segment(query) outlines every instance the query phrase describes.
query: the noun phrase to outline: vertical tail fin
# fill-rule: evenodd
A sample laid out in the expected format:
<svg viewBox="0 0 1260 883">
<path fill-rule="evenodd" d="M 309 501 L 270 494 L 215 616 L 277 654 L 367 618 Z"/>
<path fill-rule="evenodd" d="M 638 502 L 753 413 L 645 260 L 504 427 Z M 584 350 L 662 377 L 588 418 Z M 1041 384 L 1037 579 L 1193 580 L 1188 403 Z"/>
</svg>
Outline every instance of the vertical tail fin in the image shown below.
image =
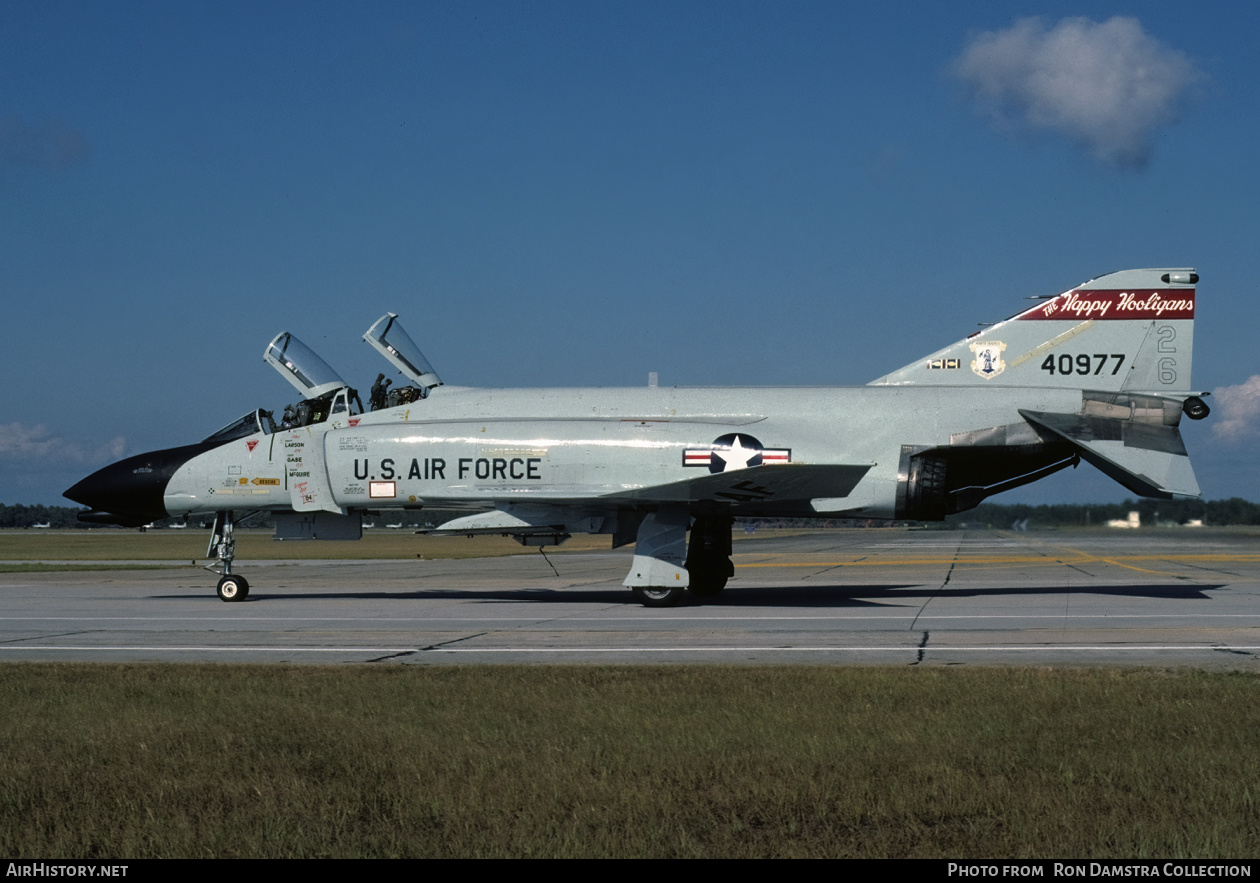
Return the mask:
<svg viewBox="0 0 1260 883">
<path fill-rule="evenodd" d="M 870 385 L 919 385 L 1037 387 L 1066 387 L 1117 392 L 1147 393 L 1174 397 L 1190 393 L 1196 275 L 1193 269 L 1131 269 L 1100 276 L 874 381 Z"/>
</svg>

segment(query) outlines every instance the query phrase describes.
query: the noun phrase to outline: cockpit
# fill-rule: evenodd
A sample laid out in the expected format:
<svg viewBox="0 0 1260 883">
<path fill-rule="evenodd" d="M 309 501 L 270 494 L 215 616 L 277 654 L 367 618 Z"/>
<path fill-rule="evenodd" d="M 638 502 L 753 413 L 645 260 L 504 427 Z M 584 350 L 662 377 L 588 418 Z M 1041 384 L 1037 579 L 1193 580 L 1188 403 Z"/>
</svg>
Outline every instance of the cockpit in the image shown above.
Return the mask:
<svg viewBox="0 0 1260 883">
<path fill-rule="evenodd" d="M 264 352 L 264 360 L 279 372 L 301 395 L 301 400 L 286 406 L 278 421 L 271 410 L 256 409 L 218 430 L 203 441 L 220 444 L 259 433 L 270 434 L 282 430 L 318 424 L 342 416 L 354 416 L 364 412 L 364 405 L 357 391 L 349 386 L 322 358 L 289 332 L 282 332 L 271 341 Z M 380 373 L 371 390 L 370 407 L 374 410 L 408 404 L 423 399 L 442 382 L 427 359 L 401 326 L 395 313 L 385 313 L 362 337 L 414 384 L 391 387 L 392 381 Z"/>
<path fill-rule="evenodd" d="M 297 428 L 324 422 L 339 414 L 353 415 L 363 412 L 362 403 L 356 390 L 352 388 L 321 358 L 291 333 L 283 332 L 271 341 L 264 353 L 264 359 L 298 390 L 302 397 L 299 402 L 286 406 L 279 423 L 279 429 Z"/>
<path fill-rule="evenodd" d="M 277 431 L 272 412 L 261 409 L 256 409 L 217 431 L 203 440 L 208 443 L 221 444 L 237 439 L 260 433 L 269 434 Z"/>
<path fill-rule="evenodd" d="M 442 381 L 424 355 L 403 328 L 396 313 L 386 313 L 363 335 L 363 339 L 375 349 L 401 373 L 412 381 L 413 385 L 389 389 L 392 381 L 379 374 L 370 394 L 370 408 L 374 410 L 407 404 L 427 397 L 431 390 L 442 385 Z"/>
</svg>

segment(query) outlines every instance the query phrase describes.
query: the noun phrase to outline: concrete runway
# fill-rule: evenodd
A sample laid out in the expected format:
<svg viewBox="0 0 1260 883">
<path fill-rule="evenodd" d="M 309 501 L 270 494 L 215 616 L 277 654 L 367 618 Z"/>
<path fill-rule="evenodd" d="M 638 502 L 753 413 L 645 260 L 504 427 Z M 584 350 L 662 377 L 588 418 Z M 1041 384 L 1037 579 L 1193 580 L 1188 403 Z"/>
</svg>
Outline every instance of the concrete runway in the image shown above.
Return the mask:
<svg viewBox="0 0 1260 883">
<path fill-rule="evenodd" d="M 236 562 L 253 587 L 246 603 L 224 604 L 214 595 L 215 575 L 190 567 L 155 570 L 0 574 L 0 661 L 32 660 L 474 664 L 531 663 L 703 663 L 964 665 L 993 664 L 1185 666 L 1260 671 L 1260 533 L 1210 529 L 1017 533 L 871 529 L 738 538 L 735 545 L 736 574 L 719 600 L 664 609 L 641 608 L 621 585 L 632 550 L 567 553 L 562 549 L 504 558 L 456 560 Z"/>
</svg>

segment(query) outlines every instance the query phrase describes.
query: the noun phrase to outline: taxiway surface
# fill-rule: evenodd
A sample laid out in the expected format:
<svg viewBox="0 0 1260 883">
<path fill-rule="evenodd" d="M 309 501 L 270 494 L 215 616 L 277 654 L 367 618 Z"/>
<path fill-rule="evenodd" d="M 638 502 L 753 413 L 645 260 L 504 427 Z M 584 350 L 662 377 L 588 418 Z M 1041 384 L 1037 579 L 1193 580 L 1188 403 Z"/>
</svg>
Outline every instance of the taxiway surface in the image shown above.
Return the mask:
<svg viewBox="0 0 1260 883">
<path fill-rule="evenodd" d="M 0 661 L 32 660 L 273 662 L 278 663 L 699 663 L 1157 665 L 1260 670 L 1260 536 L 1253 532 L 1206 529 L 1016 533 L 876 529 L 817 531 L 737 539 L 734 578 L 719 599 L 666 609 L 643 609 L 621 585 L 632 550 L 531 553 L 502 558 L 451 560 L 236 562 L 253 586 L 248 601 L 226 605 L 214 595 L 215 576 L 197 568 L 0 574 Z"/>
</svg>

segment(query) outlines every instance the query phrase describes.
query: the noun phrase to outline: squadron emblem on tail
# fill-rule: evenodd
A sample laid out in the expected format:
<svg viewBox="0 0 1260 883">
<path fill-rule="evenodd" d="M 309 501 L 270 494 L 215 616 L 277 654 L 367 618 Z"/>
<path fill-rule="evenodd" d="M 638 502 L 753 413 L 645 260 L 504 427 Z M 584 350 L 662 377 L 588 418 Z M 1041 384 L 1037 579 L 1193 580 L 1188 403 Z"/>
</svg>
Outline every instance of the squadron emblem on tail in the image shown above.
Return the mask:
<svg viewBox="0 0 1260 883">
<path fill-rule="evenodd" d="M 982 378 L 990 379 L 999 375 L 1004 371 L 1006 366 L 1002 354 L 1008 344 L 997 341 L 981 341 L 971 343 L 970 348 L 976 358 L 971 362 L 971 369 Z"/>
</svg>

